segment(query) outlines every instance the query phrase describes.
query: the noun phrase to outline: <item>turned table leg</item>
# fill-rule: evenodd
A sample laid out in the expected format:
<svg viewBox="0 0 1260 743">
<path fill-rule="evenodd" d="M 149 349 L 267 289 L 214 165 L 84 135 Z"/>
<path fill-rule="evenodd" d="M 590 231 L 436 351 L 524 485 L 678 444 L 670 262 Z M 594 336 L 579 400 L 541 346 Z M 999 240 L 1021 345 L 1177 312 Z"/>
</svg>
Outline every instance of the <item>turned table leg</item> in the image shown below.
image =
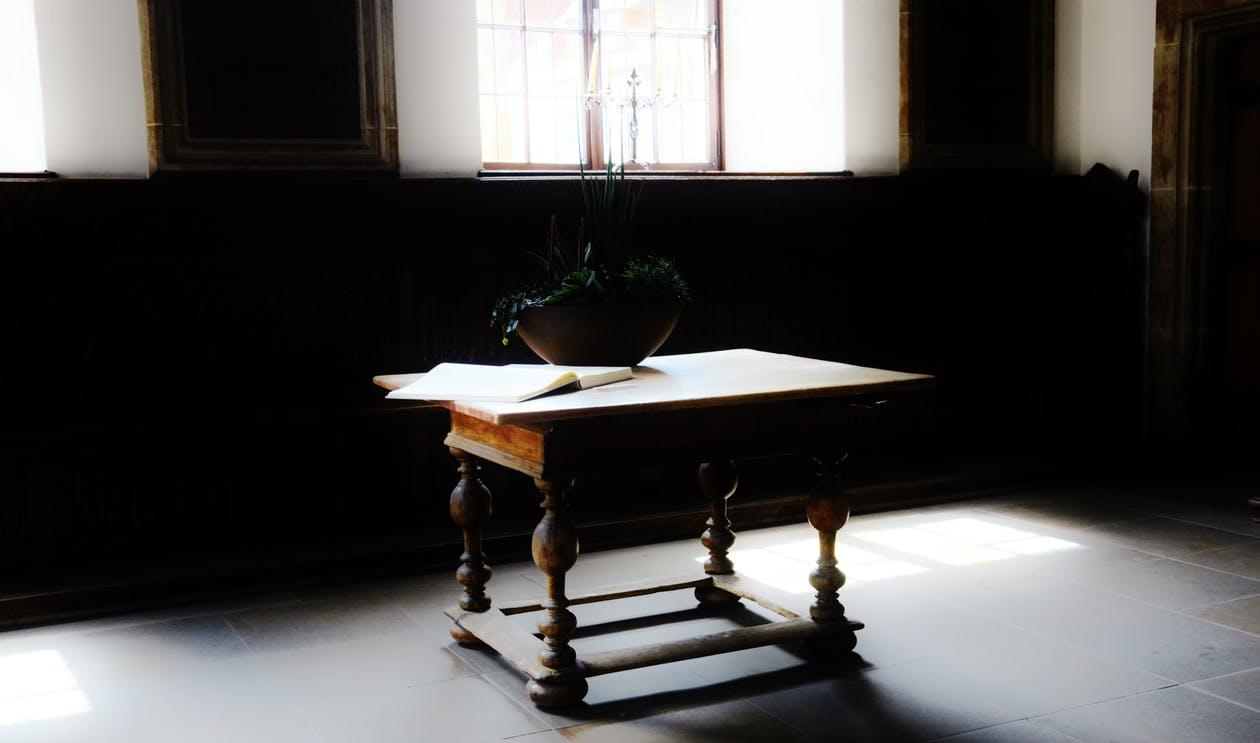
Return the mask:
<svg viewBox="0 0 1260 743">
<path fill-rule="evenodd" d="M 810 609 L 810 617 L 816 621 L 845 621 L 844 608 L 838 599 L 838 592 L 845 582 L 845 576 L 837 566 L 835 551 L 836 532 L 847 523 L 849 515 L 849 498 L 840 485 L 840 465 L 844 457 L 828 456 L 818 458 L 818 478 L 809 495 L 806 508 L 808 521 L 818 531 L 820 552 L 816 568 L 810 573 L 809 580 L 816 593 L 815 600 Z M 825 652 L 848 652 L 856 646 L 856 635 L 850 633 L 812 641 L 808 643 L 812 649 Z"/>
<path fill-rule="evenodd" d="M 462 528 L 464 536 L 464 551 L 455 576 L 464 588 L 458 604 L 464 611 L 485 612 L 490 608 L 491 601 L 484 588 L 493 573 L 485 562 L 481 544 L 483 527 L 490 517 L 492 509 L 492 500 L 490 492 L 478 477 L 479 464 L 474 456 L 462 450 L 451 447 L 450 452 L 457 461 L 460 479 L 451 494 L 450 511 L 453 520 Z M 456 624 L 451 627 L 451 636 L 462 645 L 480 645 L 476 637 Z"/>
<path fill-rule="evenodd" d="M 575 564 L 579 548 L 576 530 L 565 512 L 564 496 L 572 478 L 534 479 L 543 497 L 544 516 L 532 534 L 532 558 L 545 576 L 546 596 L 542 603 L 543 615 L 538 624 L 538 630 L 543 635 L 545 648 L 539 652 L 539 662 L 556 673 L 554 677 L 530 680 L 526 687 L 529 698 L 538 706 L 563 706 L 577 703 L 587 694 L 587 681 L 580 675 L 575 652 L 569 644 L 569 638 L 576 627 L 576 617 L 567 609 L 569 602 L 565 594 L 565 574 Z"/>
<path fill-rule="evenodd" d="M 727 502 L 738 486 L 738 473 L 734 462 L 729 460 L 701 463 L 698 475 L 700 489 L 710 503 L 710 516 L 706 523 L 708 528 L 701 535 L 701 543 L 710 553 L 704 565 L 705 573 L 711 575 L 730 575 L 734 573 L 734 566 L 727 553 L 735 542 L 735 535 L 730 528 L 731 522 L 727 515 Z M 714 586 L 700 586 L 695 589 L 695 598 L 704 605 L 723 606 L 737 603 L 740 597 Z"/>
</svg>

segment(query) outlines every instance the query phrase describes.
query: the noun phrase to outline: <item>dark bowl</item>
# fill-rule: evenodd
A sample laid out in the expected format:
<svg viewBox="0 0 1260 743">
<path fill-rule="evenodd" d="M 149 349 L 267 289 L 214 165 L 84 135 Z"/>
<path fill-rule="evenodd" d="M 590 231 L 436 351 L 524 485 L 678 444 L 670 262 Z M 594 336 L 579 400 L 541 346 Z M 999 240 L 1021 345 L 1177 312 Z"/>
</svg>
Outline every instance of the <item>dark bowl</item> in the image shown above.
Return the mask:
<svg viewBox="0 0 1260 743">
<path fill-rule="evenodd" d="M 637 304 L 570 305 L 554 305 L 528 308 L 520 313 L 517 331 L 521 339 L 539 356 L 551 364 L 575 366 L 634 366 L 656 351 L 672 333 L 681 312 L 681 305 L 677 303 L 641 303 Z"/>
</svg>

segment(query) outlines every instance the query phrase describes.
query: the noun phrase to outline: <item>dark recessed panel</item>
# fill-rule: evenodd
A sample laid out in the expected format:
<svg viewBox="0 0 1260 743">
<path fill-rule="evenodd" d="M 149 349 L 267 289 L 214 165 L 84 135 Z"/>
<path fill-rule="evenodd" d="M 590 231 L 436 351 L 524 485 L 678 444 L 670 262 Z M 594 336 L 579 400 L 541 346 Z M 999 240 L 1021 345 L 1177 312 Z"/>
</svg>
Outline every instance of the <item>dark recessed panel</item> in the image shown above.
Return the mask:
<svg viewBox="0 0 1260 743">
<path fill-rule="evenodd" d="M 220 0 L 180 0 L 179 5 L 183 45 L 189 136 L 245 139 L 283 139 L 306 138 L 356 139 L 361 135 L 357 2 L 353 0 L 304 0 L 300 2 L 224 2 Z"/>
<path fill-rule="evenodd" d="M 902 0 L 902 168 L 1049 167 L 1052 151 L 1054 35 L 1054 0 Z"/>
<path fill-rule="evenodd" d="M 966 144 L 977 145 L 1026 143 L 1029 135 L 1029 4 L 1009 0 L 936 0 L 924 5 L 925 21 L 932 32 L 923 37 L 924 104 L 931 115 L 925 118 L 923 136 L 926 143 Z"/>
<path fill-rule="evenodd" d="M 312 169 L 396 170 L 397 154 L 392 63 L 392 0 L 145 0 L 145 15 L 150 114 L 151 165 L 153 170 Z"/>
</svg>

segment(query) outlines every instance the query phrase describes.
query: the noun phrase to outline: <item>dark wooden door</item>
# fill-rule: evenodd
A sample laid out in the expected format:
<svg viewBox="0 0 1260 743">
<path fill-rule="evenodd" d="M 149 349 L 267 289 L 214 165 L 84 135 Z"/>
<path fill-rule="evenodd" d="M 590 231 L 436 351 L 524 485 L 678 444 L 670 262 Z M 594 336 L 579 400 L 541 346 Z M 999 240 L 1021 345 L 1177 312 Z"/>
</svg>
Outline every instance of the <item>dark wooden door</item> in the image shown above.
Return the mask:
<svg viewBox="0 0 1260 743">
<path fill-rule="evenodd" d="M 1237 40 L 1224 53 L 1220 70 L 1222 78 L 1219 131 L 1223 134 L 1220 172 L 1224 187 L 1216 244 L 1220 274 L 1215 285 L 1219 293 L 1218 316 L 1221 343 L 1216 387 L 1219 397 L 1220 433 L 1240 451 L 1251 451 L 1260 438 L 1260 31 Z"/>
</svg>

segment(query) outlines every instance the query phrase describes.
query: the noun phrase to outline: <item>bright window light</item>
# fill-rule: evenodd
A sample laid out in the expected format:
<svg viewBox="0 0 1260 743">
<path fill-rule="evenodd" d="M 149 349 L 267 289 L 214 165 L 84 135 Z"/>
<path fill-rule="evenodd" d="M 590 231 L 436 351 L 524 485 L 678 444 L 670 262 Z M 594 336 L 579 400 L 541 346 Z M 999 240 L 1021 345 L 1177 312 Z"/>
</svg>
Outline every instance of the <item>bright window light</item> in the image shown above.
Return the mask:
<svg viewBox="0 0 1260 743">
<path fill-rule="evenodd" d="M 87 697 L 78 687 L 77 681 L 60 653 L 54 650 L 42 650 L 0 657 L 0 727 L 34 721 L 80 714 L 90 711 L 92 707 Z"/>
<path fill-rule="evenodd" d="M 0 173 L 43 172 L 46 168 L 42 103 L 33 4 L 32 0 L 0 0 Z"/>
</svg>

